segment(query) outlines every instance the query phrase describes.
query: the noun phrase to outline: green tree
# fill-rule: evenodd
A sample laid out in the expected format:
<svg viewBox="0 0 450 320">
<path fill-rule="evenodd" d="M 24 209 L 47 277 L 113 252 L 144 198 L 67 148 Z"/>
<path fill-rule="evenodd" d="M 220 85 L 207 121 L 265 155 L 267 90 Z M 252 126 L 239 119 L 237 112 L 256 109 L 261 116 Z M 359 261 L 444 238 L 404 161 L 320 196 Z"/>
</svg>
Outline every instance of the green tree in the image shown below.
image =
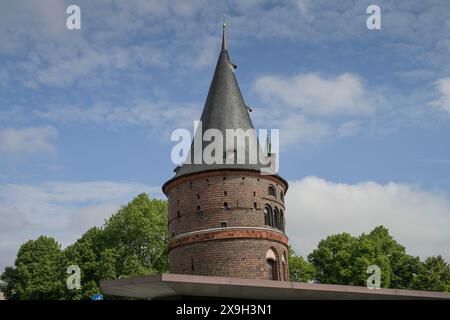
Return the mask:
<svg viewBox="0 0 450 320">
<path fill-rule="evenodd" d="M 108 266 L 108 272 L 112 272 L 118 278 L 162 273 L 168 271 L 168 236 L 167 213 L 167 201 L 154 199 L 150 200 L 146 194 L 140 194 L 126 206 L 121 208 L 118 212 L 109 218 L 105 224 L 103 232 L 104 232 L 105 247 L 113 250 L 108 253 L 109 264 L 113 262 L 114 266 Z"/>
<path fill-rule="evenodd" d="M 404 247 L 395 241 L 386 228 L 382 226 L 378 226 L 368 234 L 363 234 L 357 238 L 345 233 L 331 236 L 320 242 L 317 249 L 312 252 L 308 257 L 309 261 L 313 264 L 317 272 L 316 279 L 323 283 L 354 285 L 365 286 L 369 274 L 366 273 L 367 267 L 371 265 L 377 265 L 381 270 L 381 287 L 404 288 L 412 288 L 420 266 L 420 261 L 418 257 L 407 255 Z"/>
<path fill-rule="evenodd" d="M 297 256 L 294 250 L 289 246 L 289 259 L 288 257 L 289 264 L 290 280 L 297 282 L 308 282 L 315 279 L 315 271 L 314 266 L 307 261 L 301 256 Z"/>
<path fill-rule="evenodd" d="M 308 256 L 308 260 L 314 267 L 316 271 L 316 278 L 320 283 L 339 284 L 348 284 L 353 283 L 353 254 L 357 245 L 358 240 L 347 233 L 343 233 L 341 234 L 329 236 L 325 239 L 320 241 L 317 248 Z"/>
<path fill-rule="evenodd" d="M 65 299 L 88 299 L 92 294 L 100 292 L 100 281 L 104 279 L 112 279 L 162 273 L 168 271 L 168 241 L 167 218 L 167 201 L 151 199 L 145 194 L 140 194 L 106 221 L 103 228 L 91 228 L 79 239 L 75 243 L 64 250 L 65 262 L 67 266 L 73 264 L 78 265 L 81 270 L 81 290 L 65 290 Z"/>
<path fill-rule="evenodd" d="M 1 274 L 0 279 L 1 280 L 5 282 L 5 286 L 2 290 L 6 299 L 9 300 L 15 300 L 19 299 L 19 294 L 16 289 L 17 289 L 18 275 L 19 277 L 18 272 L 16 268 L 12 267 L 6 267 L 3 273 Z"/>
<path fill-rule="evenodd" d="M 96 293 L 100 293 L 99 280 L 103 278 L 100 272 L 102 263 L 101 256 L 104 249 L 103 232 L 100 228 L 94 227 L 83 234 L 81 238 L 64 250 L 64 265 L 66 269 L 70 265 L 77 265 L 80 267 L 81 275 L 81 290 L 70 290 L 66 287 L 64 291 L 64 298 L 73 300 L 86 299 Z"/>
<path fill-rule="evenodd" d="M 15 263 L 15 267 L 7 267 L 1 277 L 3 281 L 7 282 L 6 295 L 6 299 L 57 299 L 61 298 L 63 287 L 63 281 L 64 277 L 62 265 L 62 252 L 59 243 L 54 239 L 49 237 L 41 236 L 37 239 L 28 241 L 20 247 Z"/>
<path fill-rule="evenodd" d="M 378 226 L 367 235 L 364 234 L 360 236 L 360 242 L 368 241 L 373 246 L 374 250 L 372 258 L 379 257 L 385 262 L 380 264 L 375 263 L 382 269 L 382 284 L 384 278 L 386 287 L 402 289 L 412 289 L 414 285 L 414 279 L 419 271 L 420 265 L 420 261 L 419 257 L 415 257 L 407 254 L 405 247 L 400 244 L 389 234 L 389 230 L 382 226 Z"/>
<path fill-rule="evenodd" d="M 29 241 L 21 246 L 16 259 L 14 267 L 7 267 L 1 276 L 1 280 L 6 281 L 5 295 L 7 299 L 89 299 L 92 294 L 100 292 L 100 280 L 161 273 L 168 271 L 168 248 L 167 201 L 161 200 L 150 200 L 146 194 L 140 194 L 106 221 L 102 228 L 92 227 L 82 237 L 62 251 L 59 244 L 52 238 L 42 236 L 35 240 Z M 79 265 L 81 272 L 81 290 L 69 290 L 66 286 L 67 275 L 66 270 L 69 265 Z"/>
<path fill-rule="evenodd" d="M 419 274 L 417 276 L 415 280 L 415 289 L 423 290 L 436 291 L 450 291 L 450 265 L 444 260 L 442 256 L 439 255 L 437 256 L 428 257 L 423 263 L 420 268 Z"/>
</svg>

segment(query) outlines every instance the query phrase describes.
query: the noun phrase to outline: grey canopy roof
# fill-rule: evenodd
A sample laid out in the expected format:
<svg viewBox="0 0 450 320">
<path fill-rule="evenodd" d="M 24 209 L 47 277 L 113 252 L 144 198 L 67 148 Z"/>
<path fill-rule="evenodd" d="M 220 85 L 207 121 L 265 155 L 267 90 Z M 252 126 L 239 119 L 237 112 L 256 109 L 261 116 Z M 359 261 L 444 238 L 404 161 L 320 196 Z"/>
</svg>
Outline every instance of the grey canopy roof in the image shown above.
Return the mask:
<svg viewBox="0 0 450 320">
<path fill-rule="evenodd" d="M 224 25 L 223 32 L 222 47 L 215 70 L 201 117 L 202 130 L 197 129 L 196 136 L 201 133 L 201 138 L 207 129 L 217 129 L 221 131 L 225 141 L 226 133 L 226 129 L 241 129 L 243 130 L 254 129 L 252 122 L 249 115 L 249 111 L 244 101 L 235 76 L 235 66 L 230 60 L 227 48 L 226 30 Z M 259 162 L 253 164 L 249 161 L 248 150 L 248 145 L 245 146 L 245 163 L 239 165 L 235 160 L 234 164 L 226 164 L 226 158 L 229 154 L 230 150 L 225 150 L 225 142 L 223 153 L 223 164 L 206 164 L 202 159 L 201 163 L 194 164 L 194 141 L 193 141 L 187 158 L 191 159 L 190 163 L 185 162 L 174 170 L 176 174 L 171 180 L 182 176 L 205 171 L 224 169 L 239 170 L 246 170 L 259 171 L 262 166 Z M 202 142 L 202 148 L 195 150 L 202 152 L 210 142 Z M 261 151 L 258 143 L 258 158 L 265 157 Z"/>
</svg>

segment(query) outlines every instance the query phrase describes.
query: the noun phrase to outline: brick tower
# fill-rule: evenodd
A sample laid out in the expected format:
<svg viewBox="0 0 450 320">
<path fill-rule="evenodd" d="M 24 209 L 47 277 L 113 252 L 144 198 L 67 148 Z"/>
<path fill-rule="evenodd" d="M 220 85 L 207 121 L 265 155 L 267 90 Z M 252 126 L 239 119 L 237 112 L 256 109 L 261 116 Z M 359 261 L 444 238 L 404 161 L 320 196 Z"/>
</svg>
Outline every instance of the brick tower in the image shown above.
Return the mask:
<svg viewBox="0 0 450 320">
<path fill-rule="evenodd" d="M 185 163 L 175 169 L 175 176 L 163 185 L 163 192 L 168 196 L 168 220 L 170 239 L 169 256 L 171 273 L 180 274 L 233 277 L 255 279 L 289 280 L 288 263 L 288 239 L 285 234 L 284 197 L 289 184 L 278 175 L 261 175 L 261 165 L 249 164 L 248 156 L 243 164 L 224 164 L 227 162 L 208 164 L 195 162 Z M 197 130 L 196 135 L 201 137 L 207 129 L 218 129 L 226 136 L 225 129 L 254 129 L 249 114 L 250 110 L 244 103 L 234 72 L 235 66 L 230 60 L 227 49 L 226 28 L 225 22 L 223 28 L 222 47 L 201 118 L 202 127 Z M 198 152 L 192 143 L 189 157 Z M 225 148 L 223 154 L 224 160 L 229 154 Z M 208 143 L 201 142 L 201 152 Z"/>
</svg>

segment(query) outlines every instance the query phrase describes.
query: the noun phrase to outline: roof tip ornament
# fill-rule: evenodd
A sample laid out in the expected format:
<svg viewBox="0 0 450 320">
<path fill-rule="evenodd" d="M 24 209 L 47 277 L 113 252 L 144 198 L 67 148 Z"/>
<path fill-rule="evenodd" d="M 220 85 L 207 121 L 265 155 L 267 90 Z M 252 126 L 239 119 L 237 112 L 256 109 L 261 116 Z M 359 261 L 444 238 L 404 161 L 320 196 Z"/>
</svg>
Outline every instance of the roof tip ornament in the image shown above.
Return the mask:
<svg viewBox="0 0 450 320">
<path fill-rule="evenodd" d="M 226 20 L 225 15 L 223 15 L 222 22 L 223 33 L 222 38 L 222 51 L 227 51 L 227 46 L 226 29 Z"/>
</svg>

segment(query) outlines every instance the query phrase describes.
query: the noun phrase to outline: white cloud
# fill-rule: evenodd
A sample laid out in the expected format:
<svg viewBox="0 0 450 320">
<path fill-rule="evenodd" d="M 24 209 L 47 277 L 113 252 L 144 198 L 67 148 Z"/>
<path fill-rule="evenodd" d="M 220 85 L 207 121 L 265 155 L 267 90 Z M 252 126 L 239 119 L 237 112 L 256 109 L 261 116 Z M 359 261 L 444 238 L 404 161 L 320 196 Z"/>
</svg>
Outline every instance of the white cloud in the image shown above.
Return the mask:
<svg viewBox="0 0 450 320">
<path fill-rule="evenodd" d="M 50 0 L 38 3 L 20 0 L 6 5 L 0 4 L 0 12 L 7 12 L 0 20 L 0 28 L 5 31 L 3 40 L 0 44 L 0 55 L 17 58 L 19 62 L 14 63 L 9 73 L 15 72 L 17 80 L 21 80 L 24 86 L 36 89 L 41 85 L 60 87 L 67 87 L 81 80 L 91 82 L 91 78 L 108 81 L 112 73 L 130 69 L 134 70 L 133 74 L 137 74 L 139 69 L 148 66 L 160 68 L 168 67 L 167 51 L 162 47 L 155 47 L 146 42 L 139 42 L 135 45 L 126 45 L 122 42 L 116 41 L 112 42 L 108 35 L 114 34 L 121 39 L 129 38 L 130 30 L 121 27 L 134 25 L 134 33 L 143 26 L 136 23 L 136 17 L 129 15 L 121 17 L 116 10 L 111 10 L 104 2 L 103 7 L 96 4 L 80 3 L 82 14 L 82 29 L 75 31 L 68 30 L 65 23 L 67 18 L 66 9 L 67 5 L 61 0 Z M 107 16 L 114 25 L 108 25 L 109 29 L 103 25 L 99 28 L 98 17 Z M 0 73 L 0 82 L 4 77 Z M 133 8 L 139 8 L 136 4 Z M 122 17 L 124 21 L 117 19 Z"/>
<path fill-rule="evenodd" d="M 333 129 L 329 125 L 319 122 L 308 119 L 300 115 L 293 115 L 279 122 L 280 126 L 280 143 L 283 145 L 289 145 L 296 144 L 297 146 L 301 145 L 310 144 L 316 144 L 321 142 L 327 138 L 331 135 Z"/>
<path fill-rule="evenodd" d="M 316 177 L 307 177 L 299 181 L 290 182 L 290 187 L 286 195 L 286 208 L 287 230 L 291 245 L 300 253 L 304 255 L 310 253 L 317 245 L 319 241 L 329 235 L 344 232 L 348 232 L 356 236 L 364 232 L 368 232 L 378 225 L 383 225 L 388 228 L 395 239 L 405 246 L 410 254 L 417 255 L 423 258 L 432 255 L 441 254 L 449 261 L 450 257 L 450 199 L 443 194 L 425 191 L 413 185 L 392 182 L 384 185 L 369 181 L 356 184 L 335 183 Z"/>
<path fill-rule="evenodd" d="M 8 234 L 22 228 L 26 227 L 27 223 L 24 213 L 14 206 L 2 206 L 0 209 L 0 215 L 1 219 L 0 228 L 0 232 L 4 234 Z"/>
<path fill-rule="evenodd" d="M 211 57 L 212 40 L 219 41 L 220 22 L 210 18 L 219 16 L 229 8 L 238 9 L 238 14 L 229 17 L 230 33 L 240 35 L 233 40 L 246 42 L 250 39 L 261 38 L 267 39 L 280 37 L 316 41 L 314 35 L 321 35 L 330 38 L 354 36 L 355 33 L 364 33 L 366 28 L 358 28 L 360 18 L 365 22 L 365 5 L 346 2 L 331 4 L 319 1 L 294 0 L 275 5 L 267 1 L 254 0 L 248 1 L 231 1 L 225 4 L 210 6 L 208 1 L 173 1 L 169 4 L 163 1 L 152 1 L 138 0 L 128 3 L 113 1 L 94 2 L 90 1 L 79 1 L 89 26 L 89 32 L 71 32 L 64 29 L 66 14 L 63 0 L 51 0 L 39 4 L 18 0 L 11 4 L 2 6 L 0 11 L 10 13 L 0 20 L 0 26 L 11 32 L 4 32 L 8 39 L 0 44 L 16 48 L 16 53 L 27 53 L 23 67 L 30 79 L 25 83 L 29 86 L 36 88 L 38 82 L 53 86 L 66 86 L 81 78 L 96 78 L 109 75 L 112 69 L 132 68 L 143 55 L 153 61 L 150 65 L 167 65 L 168 61 L 181 61 L 183 65 L 204 66 Z M 383 6 L 392 11 L 398 11 L 410 17 L 409 10 L 428 16 L 422 20 L 420 31 L 436 21 L 432 15 L 441 12 L 435 9 L 436 4 L 427 4 L 435 10 L 418 11 L 414 5 L 406 7 L 402 4 L 400 10 L 390 3 Z M 140 42 L 140 35 L 151 38 L 152 42 L 157 43 L 160 48 L 149 48 L 145 55 L 135 54 L 134 50 L 119 40 L 136 40 L 139 50 L 149 42 Z M 396 17 L 395 22 L 403 25 L 401 34 L 410 29 L 409 20 Z M 316 17 L 315 22 L 312 26 L 303 24 L 306 13 L 308 17 Z M 184 59 L 175 59 L 180 56 L 192 57 L 188 64 Z M 427 37 L 438 34 L 427 32 Z M 160 36 L 171 41 L 160 41 Z M 33 45 L 33 50 L 27 49 L 27 45 Z M 38 28 L 41 32 L 33 32 Z"/>
<path fill-rule="evenodd" d="M 435 85 L 440 95 L 439 99 L 432 102 L 431 105 L 437 108 L 450 114 L 450 78 L 443 78 L 436 81 Z"/>
<path fill-rule="evenodd" d="M 272 108 L 261 113 L 256 108 L 254 118 L 265 126 L 280 129 L 280 140 L 281 144 L 300 146 L 306 144 L 316 144 L 331 138 L 343 138 L 356 135 L 362 131 L 362 119 L 374 114 L 377 108 L 385 107 L 385 102 L 381 93 L 370 92 L 364 85 L 362 80 L 359 76 L 349 73 L 328 77 L 313 73 L 306 73 L 290 77 L 274 76 L 264 76 L 257 79 L 253 84 L 252 89 L 264 103 L 278 106 L 275 110 Z"/>
<path fill-rule="evenodd" d="M 0 123 L 6 123 L 4 124 L 13 123 L 21 123 L 26 122 L 29 117 L 29 116 L 26 111 L 25 108 L 17 106 L 13 106 L 9 107 L 3 107 L 0 111 Z"/>
<path fill-rule="evenodd" d="M 153 101 L 149 99 L 136 99 L 120 105 L 113 103 L 100 101 L 88 106 L 61 105 L 41 107 L 28 111 L 23 107 L 14 106 L 0 111 L 0 123 L 13 122 L 17 124 L 39 121 L 48 123 L 57 126 L 73 123 L 87 125 L 100 125 L 115 128 L 129 126 L 145 128 L 148 133 L 161 141 L 168 141 L 171 131 L 177 128 L 193 129 L 193 122 L 200 118 L 202 107 L 200 103 L 181 103 L 164 100 Z M 39 150 L 43 152 L 52 153 L 56 151 L 54 141 L 57 136 L 57 131 L 52 127 L 44 127 L 42 128 L 10 129 L 0 130 L 0 151 L 8 151 L 11 156 L 35 153 Z"/>
<path fill-rule="evenodd" d="M 30 66 L 30 72 L 35 76 L 34 80 L 38 83 L 50 86 L 61 87 L 65 87 L 72 84 L 78 79 L 87 79 L 101 70 L 100 76 L 108 74 L 114 70 L 125 70 L 130 69 L 141 64 L 164 68 L 168 66 L 168 62 L 165 60 L 163 50 L 146 46 L 133 46 L 125 48 L 113 47 L 106 50 L 100 49 L 95 49 L 86 42 L 81 41 L 75 45 L 78 47 L 77 54 L 63 50 L 63 52 L 50 53 L 46 56 L 54 57 L 48 61 L 48 66 L 43 66 L 35 64 Z"/>
<path fill-rule="evenodd" d="M 206 36 L 196 41 L 198 43 L 195 47 L 195 52 L 193 56 L 184 56 L 182 62 L 183 66 L 198 68 L 201 68 L 209 66 L 214 65 L 216 59 L 218 55 L 218 50 L 220 47 L 220 43 L 221 39 L 216 36 Z"/>
<path fill-rule="evenodd" d="M 253 89 L 260 95 L 262 99 L 273 101 L 273 103 L 280 104 L 299 109 L 306 113 L 323 116 L 344 114 L 349 115 L 364 115 L 371 114 L 375 112 L 374 98 L 365 88 L 362 81 L 358 75 L 347 73 L 342 74 L 335 77 L 324 77 L 315 73 L 308 73 L 306 74 L 301 74 L 291 77 L 265 76 L 258 78 L 253 85 Z"/>
<path fill-rule="evenodd" d="M 361 123 L 357 121 L 350 121 L 340 124 L 337 130 L 339 136 L 343 137 L 347 137 L 356 135 L 362 130 Z"/>
<path fill-rule="evenodd" d="M 68 31 L 65 26 L 67 4 L 62 0 L 50 0 L 38 2 L 17 0 L 9 3 L 0 3 L 0 12 L 5 13 L 0 20 L 0 28 L 5 31 L 2 35 L 4 39 L 0 44 L 0 52 L 23 58 L 24 84 L 35 86 L 41 83 L 52 86 L 65 86 L 93 76 L 107 78 L 109 73 L 122 65 L 135 66 L 139 61 L 139 55 L 127 50 L 123 56 L 127 44 L 135 42 L 138 48 L 145 48 L 149 43 L 147 37 L 158 46 L 151 49 L 146 56 L 152 61 L 149 65 L 157 66 L 176 61 L 183 63 L 179 55 L 198 58 L 188 65 L 203 66 L 210 58 L 210 37 L 216 38 L 220 32 L 220 15 L 233 11 L 229 18 L 230 33 L 240 36 L 234 38 L 236 42 L 246 43 L 251 39 L 265 39 L 300 40 L 307 43 L 323 43 L 330 40 L 358 40 L 370 37 L 365 26 L 367 3 L 347 1 L 338 2 L 301 0 L 292 0 L 275 4 L 270 1 L 252 0 L 248 1 L 232 0 L 211 5 L 211 1 L 198 1 L 175 0 L 170 2 L 138 0 L 128 2 L 108 0 L 100 2 L 82 0 L 78 1 L 82 9 L 83 29 L 78 32 Z M 447 67 L 448 46 L 432 48 L 439 40 L 448 38 L 448 21 L 444 1 L 413 1 L 407 5 L 390 1 L 381 1 L 380 5 L 383 9 L 383 29 L 390 30 L 385 39 L 400 42 L 408 41 L 419 47 L 426 45 L 434 50 L 428 50 L 429 60 L 439 68 L 443 63 Z M 411 31 L 411 24 L 417 20 L 420 27 Z M 202 46 L 208 49 L 202 53 Z M 426 58 L 421 52 L 421 59 Z"/>
<path fill-rule="evenodd" d="M 92 205 L 80 208 L 75 215 L 71 215 L 68 219 L 68 224 L 72 230 L 79 230 L 80 234 L 86 230 L 93 226 L 101 226 L 107 218 L 117 211 L 121 207 L 117 204 L 107 204 Z"/>
<path fill-rule="evenodd" d="M 6 158 L 16 158 L 29 155 L 42 153 L 47 154 L 52 154 L 56 152 L 56 148 L 54 142 L 58 136 L 58 132 L 55 128 L 48 126 L 44 127 L 33 127 L 17 129 L 11 128 L 4 129 L 0 131 L 0 153 L 1 157 L 0 160 Z"/>
<path fill-rule="evenodd" d="M 143 192 L 150 194 L 150 196 L 160 198 L 162 193 L 160 188 L 132 182 L 126 183 L 106 181 L 94 181 L 90 182 L 50 182 L 37 185 L 0 183 L 0 272 L 5 265 L 13 263 L 13 254 L 23 242 L 43 234 L 54 237 L 65 246 L 73 242 L 90 227 L 102 225 L 105 219 L 115 212 L 134 197 Z"/>
<path fill-rule="evenodd" d="M 261 128 L 279 129 L 279 136 L 281 147 L 294 146 L 297 148 L 301 148 L 308 145 L 316 145 L 328 139 L 333 136 L 336 130 L 332 124 L 322 121 L 317 120 L 312 117 L 303 115 L 291 109 L 281 108 L 273 108 L 263 106 L 265 107 L 260 107 L 254 108 L 251 115 L 253 122 L 256 126 L 256 129 Z"/>
<path fill-rule="evenodd" d="M 56 123 L 74 123 L 96 124 L 116 126 L 147 126 L 153 133 L 157 133 L 159 138 L 167 138 L 171 134 L 165 132 L 181 127 L 190 129 L 193 125 L 193 121 L 199 119 L 201 112 L 201 108 L 200 104 L 192 103 L 176 103 L 165 101 L 152 102 L 139 99 L 123 106 L 113 105 L 106 103 L 97 103 L 89 107 L 69 106 L 60 106 L 48 108 L 44 110 L 40 109 L 33 110 L 35 117 Z"/>
</svg>

